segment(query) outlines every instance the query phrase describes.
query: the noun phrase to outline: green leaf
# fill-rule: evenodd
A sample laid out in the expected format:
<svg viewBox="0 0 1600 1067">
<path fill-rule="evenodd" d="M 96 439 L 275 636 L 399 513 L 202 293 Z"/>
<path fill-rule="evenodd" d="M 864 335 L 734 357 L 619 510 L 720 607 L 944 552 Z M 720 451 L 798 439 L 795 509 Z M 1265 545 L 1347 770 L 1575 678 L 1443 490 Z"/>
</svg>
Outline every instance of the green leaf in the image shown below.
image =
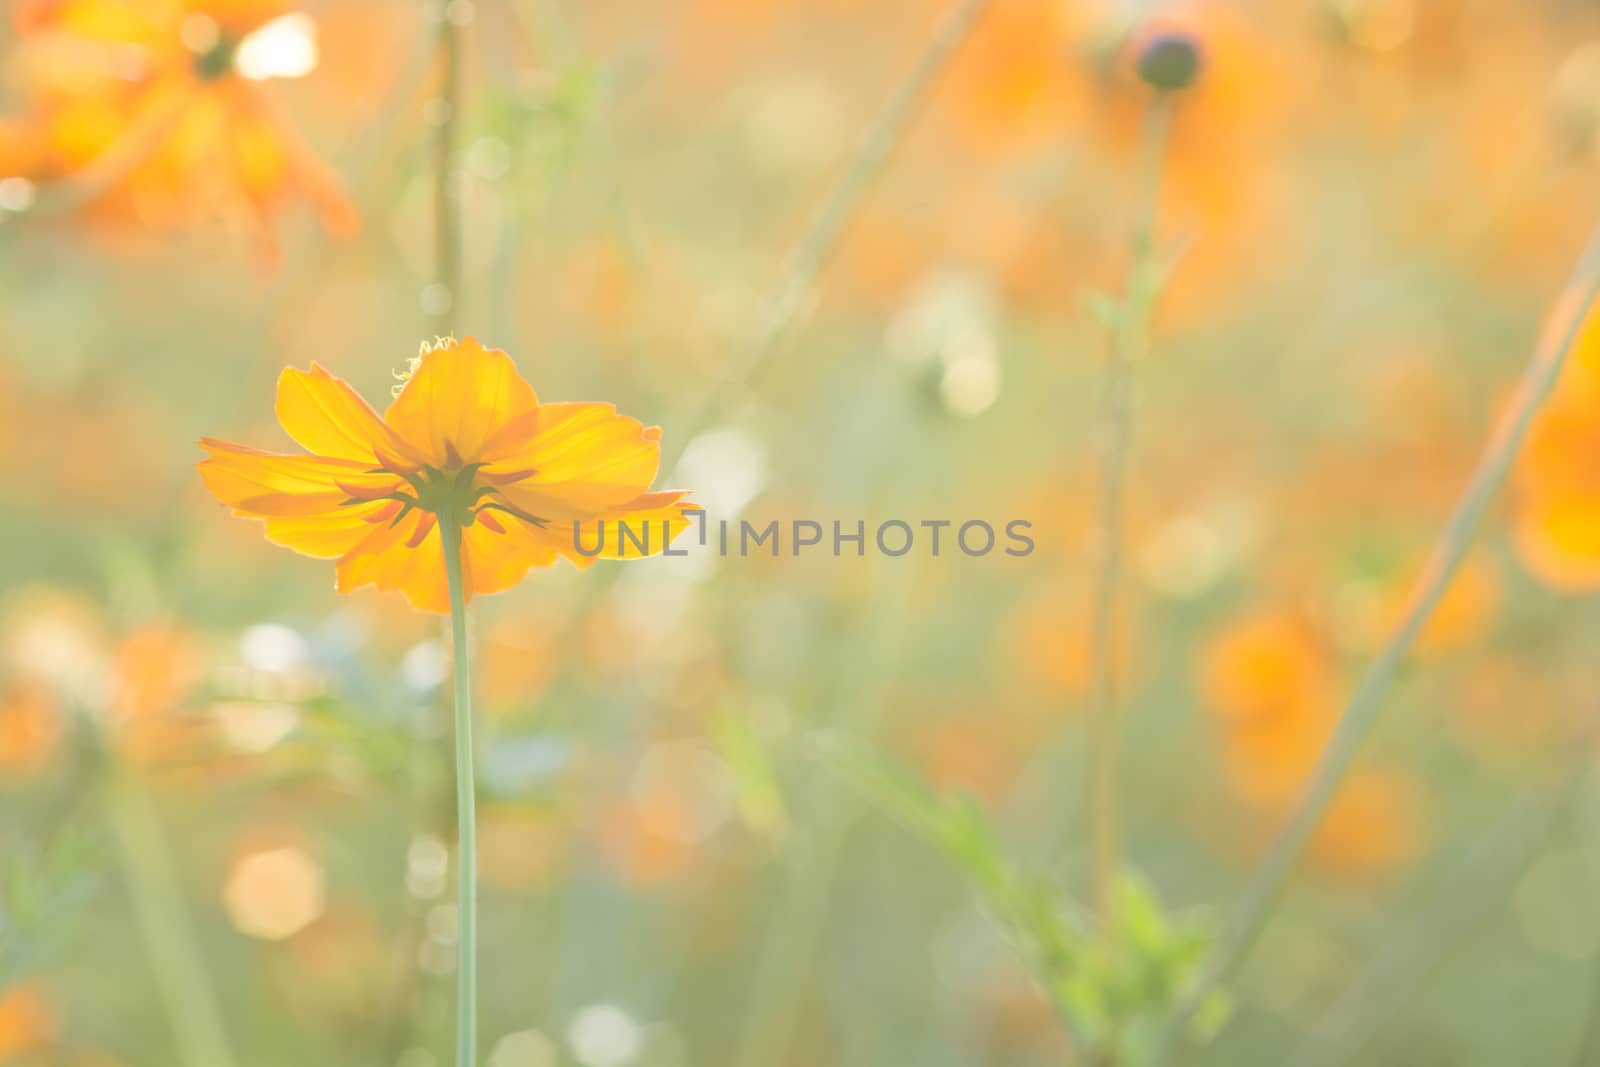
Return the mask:
<svg viewBox="0 0 1600 1067">
<path fill-rule="evenodd" d="M 1234 997 L 1223 989 L 1214 992 L 1202 1002 L 1190 1023 L 1189 1032 L 1192 1039 L 1198 1043 L 1209 1043 L 1217 1034 L 1232 1016 L 1234 1008 Z"/>
</svg>

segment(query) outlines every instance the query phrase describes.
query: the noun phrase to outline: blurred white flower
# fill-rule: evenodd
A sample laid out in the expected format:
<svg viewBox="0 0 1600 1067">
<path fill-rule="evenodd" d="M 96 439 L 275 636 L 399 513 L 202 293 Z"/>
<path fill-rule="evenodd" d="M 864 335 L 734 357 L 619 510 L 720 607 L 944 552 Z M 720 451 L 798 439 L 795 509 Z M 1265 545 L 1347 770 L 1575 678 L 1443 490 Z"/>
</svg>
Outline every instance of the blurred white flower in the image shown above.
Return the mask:
<svg viewBox="0 0 1600 1067">
<path fill-rule="evenodd" d="M 26 211 L 33 205 L 35 197 L 35 188 L 32 182 L 22 177 L 12 176 L 0 179 L 0 210 L 18 213 Z"/>
<path fill-rule="evenodd" d="M 530 1029 L 507 1034 L 496 1043 L 489 1057 L 489 1067 L 555 1067 L 558 1063 L 558 1052 L 554 1043 L 540 1031 Z"/>
<path fill-rule="evenodd" d="M 256 670 L 275 673 L 289 673 L 304 668 L 310 661 L 310 647 L 303 636 L 289 627 L 272 622 L 250 626 L 240 638 L 240 654 L 247 666 Z"/>
<path fill-rule="evenodd" d="M 990 408 L 998 397 L 1000 388 L 1000 370 L 990 348 L 981 347 L 972 352 L 958 357 L 946 363 L 939 387 L 940 398 L 950 413 L 963 417 L 975 417 Z"/>
<path fill-rule="evenodd" d="M 572 1019 L 567 1036 L 575 1058 L 586 1067 L 623 1067 L 638 1057 L 642 1044 L 641 1029 L 633 1018 L 617 1006 L 609 1004 L 596 1004 L 584 1008 Z"/>
<path fill-rule="evenodd" d="M 320 59 L 314 20 L 302 13 L 291 13 L 265 23 L 244 38 L 238 45 L 234 58 L 235 69 L 242 77 L 252 80 L 264 80 L 272 78 L 299 78 L 310 74 L 316 67 Z"/>
<path fill-rule="evenodd" d="M 400 663 L 400 674 L 405 684 L 410 688 L 421 691 L 429 691 L 441 685 L 448 675 L 448 658 L 441 642 L 429 640 L 420 642 L 407 651 Z"/>
<path fill-rule="evenodd" d="M 672 484 L 696 486 L 696 500 L 706 508 L 708 520 L 735 519 L 748 504 L 760 494 L 769 479 L 768 449 L 752 434 L 736 427 L 724 426 L 708 430 L 693 438 L 685 448 L 672 477 Z M 684 543 L 697 542 L 698 532 L 693 528 L 683 536 Z"/>
<path fill-rule="evenodd" d="M 992 283 L 971 271 L 943 267 L 924 278 L 887 327 L 884 344 L 891 358 L 912 366 L 929 366 L 936 370 L 939 401 L 949 412 L 960 417 L 975 417 L 990 408 L 999 397 L 1001 372 L 997 334 L 998 310 Z"/>
<path fill-rule="evenodd" d="M 434 835 L 422 834 L 413 839 L 407 851 L 407 869 L 406 880 L 408 892 L 415 898 L 423 900 L 434 899 L 443 894 L 449 863 L 449 852 L 443 841 Z"/>
</svg>

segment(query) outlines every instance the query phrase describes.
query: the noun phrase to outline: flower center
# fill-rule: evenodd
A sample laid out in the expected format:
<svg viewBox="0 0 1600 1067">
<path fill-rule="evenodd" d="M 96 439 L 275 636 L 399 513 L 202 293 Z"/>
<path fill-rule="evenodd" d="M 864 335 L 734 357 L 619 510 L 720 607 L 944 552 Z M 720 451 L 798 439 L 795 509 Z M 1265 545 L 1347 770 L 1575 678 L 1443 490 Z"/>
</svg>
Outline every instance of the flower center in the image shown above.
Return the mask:
<svg viewBox="0 0 1600 1067">
<path fill-rule="evenodd" d="M 392 504 L 368 517 L 371 522 L 389 521 L 392 528 L 414 509 L 451 521 L 460 529 L 480 523 L 493 532 L 505 533 L 505 528 L 493 512 L 504 513 L 538 528 L 546 527 L 549 520 L 529 513 L 511 502 L 501 491 L 501 485 L 525 478 L 536 472 L 515 472 L 495 478 L 479 477 L 483 463 L 472 463 L 445 469 L 426 466 L 415 472 L 395 471 L 382 465 L 368 473 L 398 473 L 407 483 L 410 489 L 384 492 L 341 483 L 341 487 L 349 496 L 340 506 L 348 506 L 386 500 Z"/>
</svg>

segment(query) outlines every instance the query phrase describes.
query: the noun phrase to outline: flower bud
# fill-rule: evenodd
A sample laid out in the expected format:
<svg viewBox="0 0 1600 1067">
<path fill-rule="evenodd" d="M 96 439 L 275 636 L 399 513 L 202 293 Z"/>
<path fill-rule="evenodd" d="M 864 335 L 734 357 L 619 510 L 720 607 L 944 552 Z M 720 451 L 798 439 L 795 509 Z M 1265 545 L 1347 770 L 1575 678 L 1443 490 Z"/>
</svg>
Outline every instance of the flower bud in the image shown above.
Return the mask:
<svg viewBox="0 0 1600 1067">
<path fill-rule="evenodd" d="M 1150 37 L 1142 44 L 1137 57 L 1137 72 L 1142 81 L 1161 92 L 1184 90 L 1197 80 L 1202 70 L 1203 58 L 1198 41 L 1190 35 L 1179 32 L 1161 32 Z"/>
</svg>

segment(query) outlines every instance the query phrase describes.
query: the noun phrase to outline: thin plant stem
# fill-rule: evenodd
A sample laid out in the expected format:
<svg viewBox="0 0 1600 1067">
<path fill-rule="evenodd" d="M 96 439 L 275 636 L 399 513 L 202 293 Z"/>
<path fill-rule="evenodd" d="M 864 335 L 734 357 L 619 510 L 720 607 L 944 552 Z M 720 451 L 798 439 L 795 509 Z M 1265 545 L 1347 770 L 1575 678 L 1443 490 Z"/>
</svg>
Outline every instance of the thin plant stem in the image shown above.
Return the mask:
<svg viewBox="0 0 1600 1067">
<path fill-rule="evenodd" d="M 1246 960 L 1273 914 L 1307 844 L 1329 807 L 1343 778 L 1375 724 L 1402 663 L 1439 604 L 1474 541 L 1474 535 L 1493 496 L 1507 474 L 1534 419 L 1556 385 L 1570 351 L 1600 290 L 1600 230 L 1598 226 L 1560 298 L 1510 401 L 1413 588 L 1405 614 L 1350 698 L 1290 817 L 1247 886 L 1220 947 L 1176 1011 L 1153 1062 L 1164 1065 L 1175 1054 L 1196 1011 Z"/>
<path fill-rule="evenodd" d="M 450 591 L 453 659 L 452 670 L 455 692 L 454 726 L 458 877 L 457 908 L 456 1027 L 458 1067 L 476 1067 L 477 939 L 475 779 L 473 769 L 470 693 L 470 661 L 466 642 L 464 593 L 461 580 L 460 528 L 441 514 L 438 521 Z M 441 334 L 454 336 L 462 297 L 462 247 L 459 188 L 456 161 L 461 113 L 460 27 L 447 0 L 430 0 L 424 7 L 436 20 L 433 42 L 439 89 L 431 101 L 434 241 L 432 279 L 424 297 L 424 312 L 435 320 Z"/>
<path fill-rule="evenodd" d="M 730 390 L 753 379 L 779 353 L 790 330 L 809 305 L 819 276 L 832 258 L 868 191 L 924 106 L 939 75 L 955 52 L 969 37 L 990 0 L 956 0 L 935 27 L 911 68 L 894 88 L 862 136 L 843 172 L 815 214 L 789 259 L 788 266 L 750 347 L 739 358 L 733 359 L 703 395 L 673 435 L 679 451 L 708 426 L 725 403 Z M 663 461 L 664 470 L 673 464 Z"/>
<path fill-rule="evenodd" d="M 441 79 L 439 93 L 435 99 L 433 150 L 434 277 L 431 307 L 424 306 L 439 322 L 445 333 L 453 333 L 461 298 L 462 272 L 460 200 L 456 171 L 456 157 L 461 105 L 460 32 L 447 4 L 440 2 L 435 40 Z"/>
<path fill-rule="evenodd" d="M 157 810 L 147 787 L 120 769 L 114 770 L 105 795 L 108 818 L 119 849 L 136 925 L 153 971 L 156 987 L 178 1048 L 178 1061 L 185 1067 L 235 1067 L 237 1062 L 229 1045 L 213 981 L 208 977 L 190 922 Z"/>
<path fill-rule="evenodd" d="M 477 906 L 477 850 L 475 806 L 475 781 L 467 621 L 462 569 L 461 530 L 453 516 L 441 514 L 438 520 L 446 570 L 451 611 L 452 665 L 455 705 L 455 762 L 458 828 L 457 1019 L 457 1067 L 472 1067 L 476 1064 Z"/>
<path fill-rule="evenodd" d="M 1116 689 L 1118 608 L 1121 579 L 1126 474 L 1132 427 L 1132 402 L 1135 368 L 1145 354 L 1157 288 L 1154 234 L 1172 112 L 1171 96 L 1162 92 L 1151 99 L 1141 126 L 1138 199 L 1128 282 L 1117 311 L 1108 354 L 1101 405 L 1103 427 L 1100 511 L 1100 557 L 1096 575 L 1090 637 L 1094 703 L 1090 742 L 1089 801 L 1093 898 L 1102 930 L 1109 929 L 1120 860 L 1116 776 L 1120 707 Z"/>
<path fill-rule="evenodd" d="M 748 350 L 734 360 L 673 427 L 673 452 L 663 451 L 660 470 L 670 472 L 694 438 L 713 423 L 735 387 L 751 380 L 781 352 L 782 344 L 803 314 L 807 301 L 875 181 L 927 101 L 940 73 L 976 26 L 991 0 L 956 0 L 933 31 L 906 75 L 897 83 L 863 133 L 854 152 L 788 257 L 788 266 L 768 304 L 768 313 Z M 613 568 L 584 584 L 564 630 L 567 639 L 577 633 L 622 570 Z"/>
</svg>

